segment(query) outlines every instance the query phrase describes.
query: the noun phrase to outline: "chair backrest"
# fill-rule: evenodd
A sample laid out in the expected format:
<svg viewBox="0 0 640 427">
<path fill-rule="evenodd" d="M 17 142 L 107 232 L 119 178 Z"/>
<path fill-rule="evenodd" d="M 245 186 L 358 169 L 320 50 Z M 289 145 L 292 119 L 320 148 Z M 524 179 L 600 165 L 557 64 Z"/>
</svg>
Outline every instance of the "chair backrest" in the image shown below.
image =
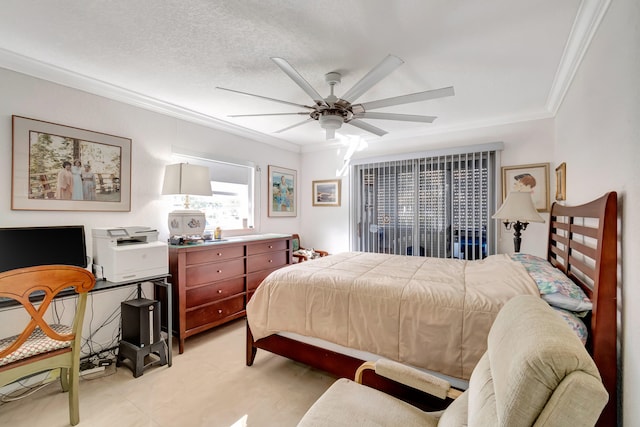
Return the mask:
<svg viewBox="0 0 640 427">
<path fill-rule="evenodd" d="M 295 251 L 299 250 L 300 248 L 300 239 L 298 234 L 293 234 L 292 237 L 292 250 Z"/>
<path fill-rule="evenodd" d="M 594 425 L 609 398 L 595 364 L 579 339 L 560 317 L 540 298 L 533 296 L 518 296 L 509 301 L 499 313 L 489 333 L 487 350 L 472 373 L 468 389 L 461 400 L 446 410 L 454 412 L 467 412 L 469 426 L 497 426 Z M 448 420 L 456 418 L 458 414 L 452 413 L 441 419 L 441 425 L 450 425 Z"/>
<path fill-rule="evenodd" d="M 58 341 L 71 341 L 80 336 L 86 301 L 87 292 L 92 289 L 95 284 L 95 277 L 88 270 L 78 267 L 63 265 L 45 265 L 12 270 L 0 273 L 0 297 L 13 299 L 23 306 L 31 318 L 26 325 L 10 344 L 0 351 L 0 359 L 5 358 L 22 346 L 38 327 L 50 339 Z M 48 309 L 55 296 L 69 287 L 74 287 L 75 292 L 80 295 L 70 334 L 60 334 L 49 325 L 45 318 Z M 30 301 L 30 297 L 34 298 L 35 302 Z M 73 351 L 80 351 L 75 347 Z"/>
</svg>

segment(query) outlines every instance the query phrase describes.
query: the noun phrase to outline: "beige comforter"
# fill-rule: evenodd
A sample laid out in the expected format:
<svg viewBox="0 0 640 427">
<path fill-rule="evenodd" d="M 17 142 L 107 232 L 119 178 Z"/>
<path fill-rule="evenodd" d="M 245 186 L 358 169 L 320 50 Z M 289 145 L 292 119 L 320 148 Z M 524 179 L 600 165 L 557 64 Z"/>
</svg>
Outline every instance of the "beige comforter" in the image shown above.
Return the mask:
<svg viewBox="0 0 640 427">
<path fill-rule="evenodd" d="M 524 294 L 538 295 L 537 286 L 520 263 L 514 262 L 506 255 L 493 255 L 481 261 L 471 261 L 351 252 L 347 252 L 293 265 L 276 271 L 264 280 L 247 305 L 247 318 L 255 340 L 283 331 L 321 339 L 462 379 L 468 379 L 474 367 L 486 349 L 486 338 L 497 313 L 504 303 L 515 295 Z"/>
</svg>

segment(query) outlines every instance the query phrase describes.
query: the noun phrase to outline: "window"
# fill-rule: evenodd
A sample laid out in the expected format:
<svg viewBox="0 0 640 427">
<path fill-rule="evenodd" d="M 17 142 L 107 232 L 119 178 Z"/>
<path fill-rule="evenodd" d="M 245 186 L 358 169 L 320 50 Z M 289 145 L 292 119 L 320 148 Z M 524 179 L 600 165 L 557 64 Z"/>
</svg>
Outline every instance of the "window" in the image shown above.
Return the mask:
<svg viewBox="0 0 640 427">
<path fill-rule="evenodd" d="M 354 166 L 353 178 L 355 207 L 353 214 L 353 228 L 356 232 L 352 239 L 352 248 L 359 251 L 452 258 L 480 259 L 495 251 L 495 240 L 488 232 L 493 229 L 491 220 L 492 210 L 495 203 L 494 179 L 496 167 L 496 150 L 487 150 L 467 153 L 441 155 L 409 156 L 405 159 L 365 163 Z"/>
<path fill-rule="evenodd" d="M 206 220 L 206 230 L 212 232 L 217 227 L 226 230 L 239 230 L 254 227 L 253 199 L 254 195 L 254 167 L 249 165 L 243 165 L 208 159 L 198 156 L 174 155 L 171 160 L 176 163 L 181 162 L 206 166 L 211 170 L 211 180 L 212 196 L 189 196 L 190 209 L 197 209 L 205 212 Z M 184 196 L 171 196 L 172 209 L 184 209 Z"/>
</svg>

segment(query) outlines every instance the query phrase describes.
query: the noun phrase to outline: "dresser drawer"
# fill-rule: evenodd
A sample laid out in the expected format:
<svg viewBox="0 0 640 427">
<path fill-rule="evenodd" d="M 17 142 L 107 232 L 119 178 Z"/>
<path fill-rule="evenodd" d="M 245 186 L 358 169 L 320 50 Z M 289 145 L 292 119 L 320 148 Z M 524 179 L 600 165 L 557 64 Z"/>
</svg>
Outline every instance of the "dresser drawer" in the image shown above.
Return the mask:
<svg viewBox="0 0 640 427">
<path fill-rule="evenodd" d="M 220 246 L 216 247 L 207 248 L 207 250 L 195 250 L 186 253 L 186 266 L 219 261 L 233 258 L 244 257 L 244 246 Z"/>
<path fill-rule="evenodd" d="M 211 284 L 186 290 L 186 307 L 190 308 L 230 297 L 244 292 L 244 277 L 239 277 L 233 279 L 215 282 Z"/>
<path fill-rule="evenodd" d="M 276 240 L 278 241 L 273 241 L 253 243 L 247 245 L 247 255 L 253 255 L 267 252 L 278 251 L 287 249 L 287 240 Z"/>
<path fill-rule="evenodd" d="M 277 267 L 281 267 L 287 263 L 287 251 L 280 251 L 278 252 L 271 252 L 247 257 L 247 273 L 253 272 L 266 269 L 271 269 Z"/>
<path fill-rule="evenodd" d="M 186 328 L 187 330 L 208 324 L 220 321 L 227 317 L 234 315 L 244 310 L 244 295 L 240 295 L 235 297 L 192 310 L 187 312 L 186 321 Z"/>
<path fill-rule="evenodd" d="M 240 258 L 222 262 L 195 265 L 187 267 L 186 272 L 186 286 L 187 288 L 207 283 L 231 278 L 235 276 L 240 276 L 244 275 L 244 258 Z"/>
</svg>

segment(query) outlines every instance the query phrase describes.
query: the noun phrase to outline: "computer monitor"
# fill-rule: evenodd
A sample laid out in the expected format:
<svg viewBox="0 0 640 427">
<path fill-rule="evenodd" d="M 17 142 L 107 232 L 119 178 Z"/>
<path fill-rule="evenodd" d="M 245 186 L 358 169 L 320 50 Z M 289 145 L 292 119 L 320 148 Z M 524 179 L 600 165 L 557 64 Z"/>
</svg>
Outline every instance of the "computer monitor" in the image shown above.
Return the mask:
<svg viewBox="0 0 640 427">
<path fill-rule="evenodd" d="M 57 264 L 77 266 L 87 268 L 86 248 L 84 226 L 80 225 L 71 225 L 69 226 L 55 226 L 33 227 L 0 228 L 0 272 L 26 267 L 41 265 Z"/>
</svg>

